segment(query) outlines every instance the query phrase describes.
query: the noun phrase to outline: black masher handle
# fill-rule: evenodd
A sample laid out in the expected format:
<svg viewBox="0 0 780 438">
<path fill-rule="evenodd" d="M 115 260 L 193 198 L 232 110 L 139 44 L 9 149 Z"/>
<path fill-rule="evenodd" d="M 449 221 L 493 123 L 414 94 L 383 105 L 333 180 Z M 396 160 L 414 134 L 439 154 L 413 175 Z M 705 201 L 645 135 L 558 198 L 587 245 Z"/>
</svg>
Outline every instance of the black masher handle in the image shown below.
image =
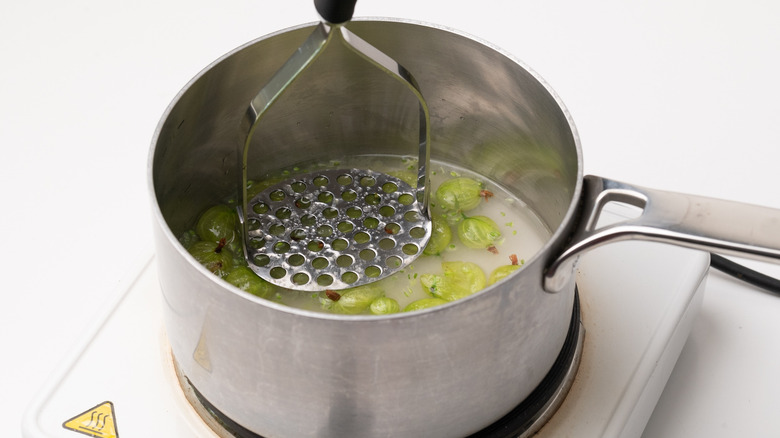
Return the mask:
<svg viewBox="0 0 780 438">
<path fill-rule="evenodd" d="M 339 24 L 349 21 L 352 17 L 357 0 L 314 0 L 315 7 L 320 16 L 328 23 Z"/>
</svg>

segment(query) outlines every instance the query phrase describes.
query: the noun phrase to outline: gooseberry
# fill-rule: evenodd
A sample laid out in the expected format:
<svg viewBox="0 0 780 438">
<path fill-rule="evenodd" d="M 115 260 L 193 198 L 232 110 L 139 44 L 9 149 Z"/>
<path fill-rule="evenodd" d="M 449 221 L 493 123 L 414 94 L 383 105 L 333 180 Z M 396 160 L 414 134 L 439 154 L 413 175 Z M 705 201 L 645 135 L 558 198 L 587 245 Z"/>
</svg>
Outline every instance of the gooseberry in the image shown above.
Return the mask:
<svg viewBox="0 0 780 438">
<path fill-rule="evenodd" d="M 377 283 L 373 283 L 336 292 L 337 295 L 333 295 L 333 291 L 327 291 L 325 297 L 321 299 L 322 307 L 335 313 L 348 314 L 358 314 L 363 312 L 368 309 L 372 302 L 379 298 L 384 296 L 384 292 L 382 288 L 377 285 Z M 333 300 L 336 296 L 338 296 L 337 300 Z"/>
<path fill-rule="evenodd" d="M 432 230 L 431 235 L 423 253 L 427 255 L 438 255 L 448 247 L 451 241 L 452 233 L 450 226 L 445 219 L 439 216 L 432 216 Z"/>
<path fill-rule="evenodd" d="M 406 306 L 403 311 L 406 312 L 416 311 L 430 308 L 444 304 L 445 304 L 449 301 L 439 298 L 423 298 L 415 301 Z"/>
<path fill-rule="evenodd" d="M 230 250 L 224 247 L 224 241 L 216 242 L 198 241 L 191 245 L 188 251 L 199 263 L 218 276 L 223 277 L 229 272 L 233 265 L 233 256 Z"/>
<path fill-rule="evenodd" d="M 220 204 L 210 208 L 201 214 L 196 225 L 195 230 L 201 240 L 209 242 L 217 242 L 221 239 L 225 239 L 229 242 L 234 240 L 235 230 L 237 222 L 237 214 L 233 209 L 224 204 Z"/>
<path fill-rule="evenodd" d="M 400 305 L 395 299 L 387 297 L 380 297 L 371 302 L 369 309 L 370 313 L 377 315 L 382 315 L 396 313 L 400 311 Z"/>
<path fill-rule="evenodd" d="M 482 183 L 470 178 L 460 177 L 447 180 L 440 185 L 436 191 L 436 197 L 439 206 L 446 210 L 451 211 L 465 212 L 474 209 L 479 205 L 482 198 L 481 193 L 484 187 Z"/>
<path fill-rule="evenodd" d="M 443 275 L 431 274 L 424 274 L 419 277 L 424 290 L 434 297 L 444 299 L 448 301 L 453 301 L 472 294 L 482 289 L 486 286 L 487 282 L 485 274 L 479 266 L 470 262 L 456 262 L 442 262 Z"/>
<path fill-rule="evenodd" d="M 458 236 L 461 242 L 467 247 L 477 249 L 487 249 L 496 245 L 502 240 L 502 235 L 498 226 L 493 220 L 485 216 L 473 216 L 463 219 L 458 225 Z"/>
<path fill-rule="evenodd" d="M 259 277 L 256 273 L 246 266 L 237 266 L 230 271 L 224 278 L 227 282 L 245 291 L 262 298 L 266 298 L 272 294 L 275 288 L 272 284 Z"/>
</svg>

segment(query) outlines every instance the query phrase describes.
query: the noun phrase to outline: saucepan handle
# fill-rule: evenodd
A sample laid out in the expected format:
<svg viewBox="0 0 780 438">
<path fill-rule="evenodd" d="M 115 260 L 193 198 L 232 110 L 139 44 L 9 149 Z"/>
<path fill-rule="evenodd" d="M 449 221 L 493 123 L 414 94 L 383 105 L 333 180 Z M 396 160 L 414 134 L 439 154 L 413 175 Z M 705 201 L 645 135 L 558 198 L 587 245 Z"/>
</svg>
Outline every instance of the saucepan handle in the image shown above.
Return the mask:
<svg viewBox="0 0 780 438">
<path fill-rule="evenodd" d="M 645 188 L 596 176 L 585 176 L 580 219 L 566 248 L 548 267 L 545 273 L 544 287 L 547 292 L 557 292 L 565 286 L 573 273 L 577 258 L 583 252 L 611 242 L 626 240 L 640 240 L 658 242 L 724 254 L 780 263 L 780 210 L 766 207 L 705 197 Z M 642 210 L 637 217 L 609 225 L 599 226 L 599 217 L 604 207 L 611 202 L 630 204 Z"/>
</svg>

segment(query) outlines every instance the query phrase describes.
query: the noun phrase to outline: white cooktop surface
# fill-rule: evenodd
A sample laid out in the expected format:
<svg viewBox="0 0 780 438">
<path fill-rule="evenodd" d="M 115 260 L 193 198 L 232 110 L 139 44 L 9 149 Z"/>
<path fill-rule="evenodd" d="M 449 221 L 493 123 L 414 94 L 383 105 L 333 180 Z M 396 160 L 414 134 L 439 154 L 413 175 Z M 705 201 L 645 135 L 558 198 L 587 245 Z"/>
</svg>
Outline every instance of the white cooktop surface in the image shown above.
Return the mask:
<svg viewBox="0 0 780 438">
<path fill-rule="evenodd" d="M 700 308 L 709 258 L 707 254 L 657 244 L 629 242 L 610 245 L 593 251 L 582 258 L 578 273 L 578 280 L 585 337 L 580 367 L 571 390 L 559 410 L 539 434 L 539 438 L 575 436 L 625 437 L 639 435 L 651 414 Z M 161 298 L 154 260 L 148 260 L 127 289 L 118 292 L 113 303 L 96 321 L 93 332 L 63 361 L 59 370 L 33 403 L 24 422 L 25 437 L 73 438 L 73 423 L 102 438 L 146 436 L 153 431 L 155 436 L 178 436 L 216 437 L 186 401 L 175 377 L 162 323 Z M 108 422 L 95 420 L 101 412 L 111 416 Z M 605 217 L 620 218 L 607 211 Z"/>
</svg>

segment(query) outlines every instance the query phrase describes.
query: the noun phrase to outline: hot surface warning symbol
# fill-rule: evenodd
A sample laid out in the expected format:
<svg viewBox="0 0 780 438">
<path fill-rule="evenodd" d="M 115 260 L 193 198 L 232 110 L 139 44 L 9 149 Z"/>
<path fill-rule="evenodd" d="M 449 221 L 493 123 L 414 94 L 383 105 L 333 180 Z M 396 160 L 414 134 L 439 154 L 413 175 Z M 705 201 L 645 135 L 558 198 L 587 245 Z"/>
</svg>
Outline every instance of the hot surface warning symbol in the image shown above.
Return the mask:
<svg viewBox="0 0 780 438">
<path fill-rule="evenodd" d="M 106 401 L 87 410 L 64 422 L 63 427 L 92 437 L 103 438 L 118 438 L 117 430 L 113 405 L 110 401 Z"/>
</svg>

